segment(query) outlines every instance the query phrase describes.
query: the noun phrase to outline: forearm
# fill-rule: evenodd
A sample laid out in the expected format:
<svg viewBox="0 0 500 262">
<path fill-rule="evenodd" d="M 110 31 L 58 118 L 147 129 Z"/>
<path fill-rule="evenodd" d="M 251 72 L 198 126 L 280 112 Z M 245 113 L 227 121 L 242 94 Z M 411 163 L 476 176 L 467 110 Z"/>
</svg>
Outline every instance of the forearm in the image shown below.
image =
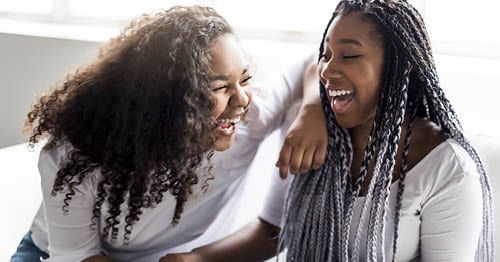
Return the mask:
<svg viewBox="0 0 500 262">
<path fill-rule="evenodd" d="M 277 243 L 279 231 L 279 228 L 272 225 L 260 219 L 255 219 L 257 220 L 248 224 L 241 229 L 225 238 L 211 244 L 193 250 L 193 252 L 201 255 L 204 259 L 204 261 L 263 261 L 276 255 L 277 251 Z"/>
<path fill-rule="evenodd" d="M 317 64 L 313 61 L 308 66 L 305 70 L 303 74 L 303 94 L 302 107 L 317 106 L 321 107 L 319 92 L 319 83 L 318 68 Z"/>
<path fill-rule="evenodd" d="M 276 165 L 279 169 L 280 178 L 284 178 L 288 175 L 289 167 L 292 174 L 307 173 L 311 168 L 315 170 L 321 166 L 325 159 L 328 140 L 328 135 L 325 117 L 320 99 L 319 84 L 318 66 L 313 60 L 305 68 L 302 73 L 302 87 L 303 97 L 301 107 L 295 119 L 289 128 L 287 133 Z"/>
<path fill-rule="evenodd" d="M 85 259 L 81 262 L 112 262 L 112 259 L 106 256 L 102 255 L 96 255 L 98 256 L 93 256 Z"/>
</svg>

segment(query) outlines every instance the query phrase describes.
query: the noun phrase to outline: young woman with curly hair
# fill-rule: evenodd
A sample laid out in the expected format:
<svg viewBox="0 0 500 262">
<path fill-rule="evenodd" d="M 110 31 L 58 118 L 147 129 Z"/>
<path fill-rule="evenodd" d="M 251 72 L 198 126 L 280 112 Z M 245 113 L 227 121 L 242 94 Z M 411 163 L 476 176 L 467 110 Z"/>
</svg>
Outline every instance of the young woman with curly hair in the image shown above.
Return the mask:
<svg viewBox="0 0 500 262">
<path fill-rule="evenodd" d="M 196 239 L 206 231 L 220 214 L 222 209 L 234 208 L 243 184 L 244 174 L 256 152 L 260 141 L 275 128 L 279 126 L 287 105 L 301 96 L 300 90 L 272 90 L 282 93 L 260 101 L 263 106 L 250 109 L 248 127 L 244 128 L 238 146 L 230 152 L 218 153 L 231 147 L 235 139 L 236 125 L 246 116 L 251 100 L 250 81 L 253 75 L 249 60 L 236 40 L 228 23 L 211 8 L 178 6 L 136 20 L 117 37 L 104 46 L 95 62 L 67 77 L 66 81 L 49 94 L 40 98 L 28 115 L 27 127 L 33 131 L 28 143 L 33 146 L 43 135 L 48 137 L 39 158 L 39 169 L 42 179 L 43 206 L 37 214 L 30 230 L 21 243 L 11 261 L 33 261 L 42 258 L 52 261 L 157 261 L 169 252 L 190 250 L 197 245 Z M 207 240 L 222 236 L 222 232 L 217 232 Z M 232 221 L 222 217 L 222 224 Z"/>
</svg>

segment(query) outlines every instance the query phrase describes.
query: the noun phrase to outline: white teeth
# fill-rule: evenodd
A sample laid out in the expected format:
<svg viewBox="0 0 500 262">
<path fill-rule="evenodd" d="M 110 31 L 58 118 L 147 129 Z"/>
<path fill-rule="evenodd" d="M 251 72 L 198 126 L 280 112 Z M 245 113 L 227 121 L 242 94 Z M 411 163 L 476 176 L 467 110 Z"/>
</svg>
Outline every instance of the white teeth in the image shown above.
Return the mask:
<svg viewBox="0 0 500 262">
<path fill-rule="evenodd" d="M 240 123 L 241 118 L 239 115 L 238 117 L 231 119 L 218 119 L 217 121 L 220 123 L 229 123 L 233 125 L 238 123 L 239 121 Z"/>
<path fill-rule="evenodd" d="M 330 97 L 334 97 L 348 95 L 353 93 L 353 91 L 349 90 L 329 90 L 329 95 Z"/>
</svg>

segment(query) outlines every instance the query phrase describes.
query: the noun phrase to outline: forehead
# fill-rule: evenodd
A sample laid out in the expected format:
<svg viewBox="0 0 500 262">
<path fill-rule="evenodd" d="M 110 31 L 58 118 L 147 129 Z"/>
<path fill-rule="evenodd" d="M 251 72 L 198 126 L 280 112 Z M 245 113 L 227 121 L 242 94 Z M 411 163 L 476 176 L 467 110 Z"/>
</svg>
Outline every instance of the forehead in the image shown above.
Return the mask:
<svg viewBox="0 0 500 262">
<path fill-rule="evenodd" d="M 377 42 L 379 43 L 381 42 L 378 35 L 374 22 L 363 14 L 359 12 L 351 12 L 347 14 L 341 14 L 335 17 L 328 29 L 327 37 L 329 42 L 338 42 L 342 39 L 353 39 L 363 44 L 363 46 L 369 47 Z"/>
<path fill-rule="evenodd" d="M 226 75 L 230 74 L 234 72 L 238 72 L 238 76 L 243 69 L 247 67 L 248 63 L 247 58 L 240 45 L 233 35 L 229 34 L 224 34 L 226 35 L 221 36 L 215 40 L 210 49 L 211 61 L 211 68 L 212 74 L 222 74 Z"/>
</svg>

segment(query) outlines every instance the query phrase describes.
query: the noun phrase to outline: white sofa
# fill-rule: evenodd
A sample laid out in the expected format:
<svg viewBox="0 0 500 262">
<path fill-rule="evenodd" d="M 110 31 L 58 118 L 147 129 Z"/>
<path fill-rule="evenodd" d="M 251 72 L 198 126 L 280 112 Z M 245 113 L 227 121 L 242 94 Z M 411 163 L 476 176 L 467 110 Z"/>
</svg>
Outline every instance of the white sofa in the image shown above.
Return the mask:
<svg viewBox="0 0 500 262">
<path fill-rule="evenodd" d="M 37 169 L 38 149 L 30 151 L 25 143 L 0 149 L 0 204 L 2 211 L 0 218 L 0 261 L 7 261 L 15 249 L 22 236 L 26 233 L 37 210 L 41 201 L 41 196 L 39 184 L 40 180 Z M 238 211 L 238 217 L 234 228 L 241 226 L 256 215 L 263 198 L 255 200 L 255 196 L 264 196 L 264 192 L 254 192 L 267 190 L 262 187 L 262 180 L 269 179 L 261 176 L 270 173 L 260 169 L 272 169 L 275 157 L 267 157 L 271 154 L 275 154 L 274 146 L 277 142 L 277 136 L 271 136 L 261 147 L 251 169 L 253 175 L 249 178 L 245 195 L 242 201 L 245 201 L 245 208 Z M 500 179 L 496 177 L 500 170 L 500 137 L 469 135 L 471 141 L 479 152 L 487 169 L 493 189 L 500 188 Z M 500 210 L 500 192 L 495 192 L 496 210 Z M 500 216 L 496 216 L 496 228 L 500 230 Z M 496 250 L 500 250 L 500 239 L 496 240 Z"/>
</svg>

